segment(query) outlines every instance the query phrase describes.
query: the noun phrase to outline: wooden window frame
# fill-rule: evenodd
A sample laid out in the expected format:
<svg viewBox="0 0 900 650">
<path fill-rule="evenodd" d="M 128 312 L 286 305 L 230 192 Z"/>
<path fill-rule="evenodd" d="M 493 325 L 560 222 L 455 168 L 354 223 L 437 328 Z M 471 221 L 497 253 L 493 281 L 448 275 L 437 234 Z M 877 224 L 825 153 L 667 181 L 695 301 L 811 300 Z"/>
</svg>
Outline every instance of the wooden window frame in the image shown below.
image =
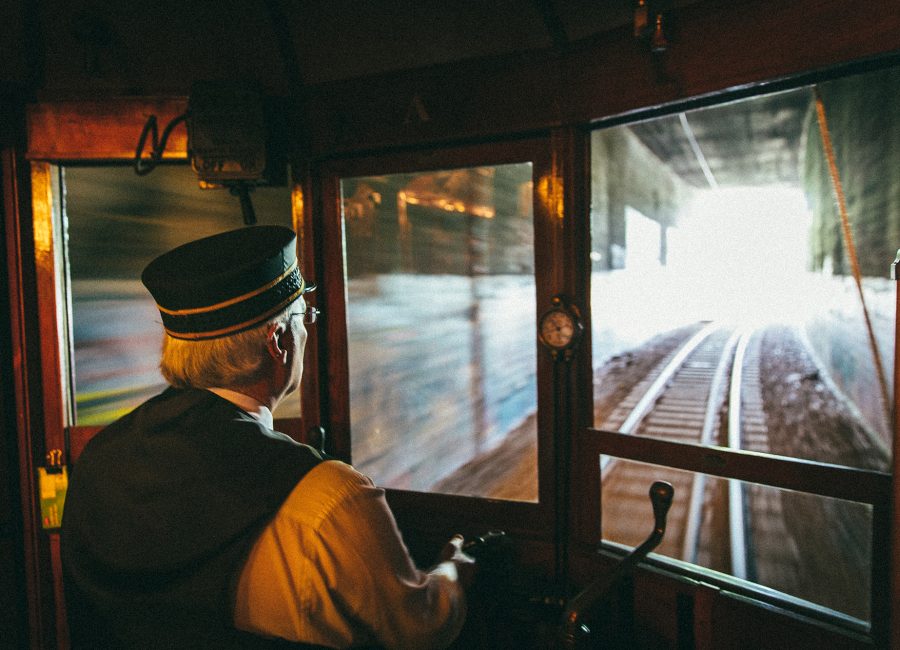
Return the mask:
<svg viewBox="0 0 900 650">
<path fill-rule="evenodd" d="M 38 302 L 39 308 L 43 387 L 44 433 L 47 449 L 62 449 L 69 463 L 75 462 L 86 444 L 102 427 L 77 425 L 74 418 L 72 365 L 68 358 L 72 350 L 71 329 L 71 307 L 61 245 L 61 168 L 72 163 L 133 164 L 137 140 L 148 117 L 154 114 L 163 126 L 186 111 L 188 98 L 130 98 L 105 101 L 68 101 L 37 104 L 29 108 L 27 157 L 31 160 L 32 197 Z M 162 158 L 168 162 L 188 162 L 187 134 L 183 123 L 172 131 Z M 291 182 L 292 225 L 301 234 L 308 219 L 304 197 L 306 189 L 302 182 Z M 277 419 L 277 428 L 298 440 L 305 440 L 302 417 Z M 305 239 L 301 235 L 297 239 L 302 258 L 309 258 L 304 252 Z M 304 360 L 314 373 L 315 359 Z M 306 412 L 307 400 L 303 399 L 302 412 Z"/>
<path fill-rule="evenodd" d="M 349 395 L 349 368 L 346 354 L 347 332 L 340 182 L 342 178 L 524 162 L 533 163 L 533 188 L 535 257 L 536 319 L 551 303 L 552 296 L 565 291 L 558 277 L 551 277 L 552 260 L 561 254 L 564 215 L 562 188 L 557 186 L 561 175 L 552 137 L 546 136 L 482 144 L 460 145 L 328 160 L 317 165 L 314 174 L 319 182 L 322 215 L 320 296 L 327 314 L 323 355 L 327 355 L 328 387 L 323 403 L 327 404 L 327 420 L 332 428 L 328 437 L 334 443 L 330 451 L 346 461 L 352 461 Z M 552 361 L 544 349 L 537 349 L 538 459 L 538 503 L 493 500 L 485 498 L 388 489 L 388 498 L 401 526 L 431 540 L 458 531 L 468 534 L 482 534 L 487 530 L 500 528 L 514 535 L 550 544 L 558 538 L 555 515 L 560 494 L 555 490 L 559 450 L 554 433 L 561 403 L 554 400 Z M 558 188 L 557 203 L 541 198 L 538 187 L 542 184 Z"/>
<path fill-rule="evenodd" d="M 398 517 L 414 528 L 419 514 L 440 513 L 443 527 L 460 526 L 465 533 L 480 533 L 485 528 L 504 527 L 511 532 L 531 536 L 549 554 L 550 544 L 565 546 L 568 538 L 588 549 L 600 543 L 599 456 L 603 454 L 817 494 L 868 503 L 873 507 L 872 638 L 886 639 L 891 613 L 896 637 L 898 605 L 890 603 L 900 581 L 896 570 L 875 576 L 874 565 L 889 566 L 898 556 L 900 519 L 893 503 L 900 499 L 895 477 L 899 459 L 894 455 L 894 475 L 726 450 L 643 439 L 593 429 L 590 423 L 591 354 L 589 337 L 568 366 L 554 366 L 542 349 L 538 351 L 539 459 L 539 503 L 529 504 L 390 490 L 389 497 Z M 27 158 L 31 161 L 31 194 L 41 359 L 30 363 L 41 366 L 43 449 L 67 449 L 69 463 L 74 461 L 85 443 L 100 428 L 70 426 L 65 404 L 66 366 L 59 354 L 67 334 L 59 276 L 53 166 L 74 162 L 132 162 L 137 136 L 150 113 L 163 124 L 185 111 L 186 98 L 40 103 L 29 110 Z M 408 170 L 409 160 L 424 168 L 440 168 L 503 162 L 493 152 L 517 146 L 509 141 L 487 145 L 436 148 L 389 155 L 337 159 L 316 163 L 298 176 L 292 189 L 293 217 L 305 274 L 321 283 L 312 301 L 323 303 L 329 314 L 325 330 L 311 331 L 303 383 L 303 421 L 290 422 L 291 434 L 303 440 L 303 426 L 333 422 L 329 449 L 350 460 L 347 358 L 334 343 L 347 342 L 341 267 L 339 177 Z M 548 270 L 538 289 L 538 314 L 556 293 L 570 295 L 581 307 L 590 332 L 589 274 L 577 262 L 588 258 L 589 226 L 586 215 L 589 131 L 565 126 L 526 142 L 544 151 L 546 174 L 558 189 L 559 206 L 535 204 L 536 237 L 546 238 L 540 254 L 536 251 L 536 275 Z M 187 160 L 187 141 L 181 126 L 171 136 L 165 159 Z M 572 265 L 553 264 L 558 259 L 576 260 Z M 51 534 L 51 556 L 59 544 Z M 58 579 L 58 558 L 52 564 Z M 574 485 L 598 487 L 574 490 Z M 448 512 L 464 513 L 450 519 Z M 323 216 L 312 218 L 318 207 Z"/>
<path fill-rule="evenodd" d="M 897 451 L 900 438 L 900 421 L 896 415 L 900 399 L 900 295 L 898 291 L 897 321 L 894 346 L 893 472 L 882 472 L 747 451 L 653 439 L 598 429 L 590 423 L 575 430 L 572 457 L 573 486 L 580 485 L 581 489 L 572 493 L 572 543 L 581 550 L 600 547 L 620 556 L 623 546 L 602 539 L 601 477 L 600 456 L 606 456 L 759 484 L 770 488 L 793 490 L 816 496 L 841 499 L 872 507 L 871 586 L 870 594 L 871 624 L 859 628 L 851 624 L 852 632 L 866 634 L 879 646 L 900 632 L 900 606 L 891 602 L 900 584 L 897 567 L 900 555 L 900 485 L 893 480 L 900 467 Z M 777 82 L 715 93 L 701 98 L 671 103 L 595 122 L 591 130 L 621 126 L 688 110 L 716 106 L 731 101 L 794 88 L 867 70 L 865 64 L 810 74 L 801 74 Z M 830 611 L 812 604 L 806 608 L 797 597 L 780 598 L 778 592 L 760 585 L 758 590 L 744 582 L 682 561 L 671 561 L 655 555 L 651 563 L 698 581 L 715 583 L 725 589 L 825 622 L 836 623 L 828 617 Z M 889 58 L 880 65 L 890 65 L 896 58 Z"/>
</svg>

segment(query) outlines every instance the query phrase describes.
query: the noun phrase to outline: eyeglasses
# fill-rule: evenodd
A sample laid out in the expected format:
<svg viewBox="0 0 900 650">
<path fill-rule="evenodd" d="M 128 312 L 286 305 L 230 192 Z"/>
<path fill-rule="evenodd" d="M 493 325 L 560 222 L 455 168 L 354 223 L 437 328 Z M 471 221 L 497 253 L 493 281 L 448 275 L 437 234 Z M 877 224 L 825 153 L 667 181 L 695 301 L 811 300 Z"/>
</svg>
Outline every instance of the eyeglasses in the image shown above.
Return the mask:
<svg viewBox="0 0 900 650">
<path fill-rule="evenodd" d="M 308 306 L 304 312 L 292 312 L 289 316 L 302 316 L 302 322 L 307 325 L 315 323 L 322 311 L 314 307 Z"/>
</svg>

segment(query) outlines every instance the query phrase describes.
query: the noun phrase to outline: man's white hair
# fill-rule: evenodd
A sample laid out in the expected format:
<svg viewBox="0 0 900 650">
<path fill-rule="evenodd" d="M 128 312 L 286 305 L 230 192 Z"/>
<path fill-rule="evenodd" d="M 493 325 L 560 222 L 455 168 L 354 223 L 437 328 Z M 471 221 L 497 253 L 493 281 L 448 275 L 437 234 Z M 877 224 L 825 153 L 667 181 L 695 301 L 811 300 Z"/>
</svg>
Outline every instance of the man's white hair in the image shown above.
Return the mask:
<svg viewBox="0 0 900 650">
<path fill-rule="evenodd" d="M 160 367 L 163 376 L 170 385 L 180 388 L 205 388 L 220 387 L 224 388 L 248 385 L 258 380 L 267 369 L 269 357 L 266 347 L 267 331 L 273 325 L 284 324 L 289 327 L 290 314 L 296 302 L 263 323 L 243 332 L 220 338 L 204 340 L 183 340 L 164 335 Z"/>
</svg>

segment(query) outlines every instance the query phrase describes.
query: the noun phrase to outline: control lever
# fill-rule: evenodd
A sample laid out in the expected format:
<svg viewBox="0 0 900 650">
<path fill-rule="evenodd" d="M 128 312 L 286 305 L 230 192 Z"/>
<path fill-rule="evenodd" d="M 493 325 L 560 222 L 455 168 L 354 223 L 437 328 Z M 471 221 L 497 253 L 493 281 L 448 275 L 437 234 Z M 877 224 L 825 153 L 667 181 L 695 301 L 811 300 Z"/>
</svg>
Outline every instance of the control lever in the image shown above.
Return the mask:
<svg viewBox="0 0 900 650">
<path fill-rule="evenodd" d="M 650 488 L 649 495 L 653 509 L 655 522 L 655 527 L 653 532 L 638 550 L 639 552 L 643 546 L 652 543 L 652 546 L 644 554 L 644 555 L 657 546 L 661 541 L 665 532 L 668 512 L 672 503 L 674 495 L 674 489 L 672 485 L 666 482 L 660 481 L 656 481 Z"/>
<path fill-rule="evenodd" d="M 654 529 L 644 542 L 623 559 L 609 574 L 596 580 L 571 599 L 564 614 L 561 644 L 563 648 L 575 648 L 579 639 L 591 633 L 590 629 L 584 622 L 587 612 L 598 602 L 607 596 L 622 578 L 628 575 L 638 563 L 661 543 L 666 527 L 666 518 L 674 496 L 674 489 L 671 484 L 661 481 L 655 481 L 650 488 L 649 493 L 654 515 Z"/>
<path fill-rule="evenodd" d="M 477 558 L 483 552 L 498 545 L 504 539 L 506 535 L 505 531 L 492 530 L 478 537 L 473 538 L 463 544 L 462 551 Z"/>
</svg>

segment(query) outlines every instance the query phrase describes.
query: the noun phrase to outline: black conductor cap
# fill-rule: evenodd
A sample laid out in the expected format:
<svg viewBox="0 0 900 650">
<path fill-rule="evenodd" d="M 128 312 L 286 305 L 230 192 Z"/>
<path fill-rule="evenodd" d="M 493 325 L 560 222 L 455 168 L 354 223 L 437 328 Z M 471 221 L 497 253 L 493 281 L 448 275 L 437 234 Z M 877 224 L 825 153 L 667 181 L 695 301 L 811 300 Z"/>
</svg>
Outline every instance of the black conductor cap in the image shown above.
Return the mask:
<svg viewBox="0 0 900 650">
<path fill-rule="evenodd" d="M 302 295 L 315 289 L 315 285 L 306 283 L 299 270 L 296 252 L 296 235 L 291 229 L 281 226 L 254 226 L 222 233 L 187 243 L 157 257 L 143 271 L 141 279 L 156 301 L 166 333 L 174 338 L 192 340 L 212 339 L 231 335 L 257 326 L 284 309 Z"/>
</svg>

